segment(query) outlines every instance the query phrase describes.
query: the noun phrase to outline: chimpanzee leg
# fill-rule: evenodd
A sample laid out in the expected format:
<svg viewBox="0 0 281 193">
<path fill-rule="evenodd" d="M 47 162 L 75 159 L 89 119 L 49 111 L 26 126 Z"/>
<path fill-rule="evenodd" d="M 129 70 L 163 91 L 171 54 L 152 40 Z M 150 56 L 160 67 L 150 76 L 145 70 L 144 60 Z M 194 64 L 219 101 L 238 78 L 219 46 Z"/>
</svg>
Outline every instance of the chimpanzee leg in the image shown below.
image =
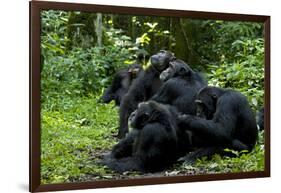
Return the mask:
<svg viewBox="0 0 281 193">
<path fill-rule="evenodd" d="M 248 150 L 250 150 L 250 148 L 245 144 L 239 140 L 235 139 L 232 141 L 232 148 L 237 151 Z"/>
<path fill-rule="evenodd" d="M 179 161 L 191 164 L 195 163 L 196 160 L 203 157 L 209 157 L 217 153 L 220 154 L 223 152 L 223 148 L 221 147 L 208 147 L 204 148 L 201 148 L 186 155 L 187 156 L 182 157 L 179 159 L 177 160 Z"/>
</svg>

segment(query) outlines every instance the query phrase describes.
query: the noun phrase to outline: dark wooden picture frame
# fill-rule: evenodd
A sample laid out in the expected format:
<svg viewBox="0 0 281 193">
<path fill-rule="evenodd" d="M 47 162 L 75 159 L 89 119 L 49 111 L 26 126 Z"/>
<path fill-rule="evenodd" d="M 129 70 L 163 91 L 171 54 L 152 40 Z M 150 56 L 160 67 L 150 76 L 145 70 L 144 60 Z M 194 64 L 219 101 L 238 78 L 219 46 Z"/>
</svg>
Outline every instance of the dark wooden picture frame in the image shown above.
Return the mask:
<svg viewBox="0 0 281 193">
<path fill-rule="evenodd" d="M 30 97 L 29 101 L 30 103 L 30 121 L 30 156 L 30 180 L 30 192 L 45 191 L 68 190 L 94 188 L 117 187 L 139 185 L 160 184 L 189 182 L 219 180 L 248 178 L 269 177 L 270 175 L 270 16 L 236 14 L 190 11 L 159 9 L 109 6 L 86 4 L 64 3 L 53 2 L 33 1 L 30 4 L 30 32 L 29 36 L 30 44 Z M 98 181 L 77 183 L 53 184 L 48 184 L 44 185 L 40 184 L 40 98 L 40 15 L 40 11 L 50 9 L 54 10 L 77 11 L 111 13 L 157 16 L 186 17 L 197 19 L 210 19 L 234 21 L 242 21 L 263 22 L 265 31 L 265 55 L 264 59 L 265 69 L 265 78 L 264 82 L 265 92 L 265 147 L 265 158 L 264 171 L 252 172 L 221 174 L 211 174 L 191 176 L 176 176 L 162 177 L 142 178 L 134 179 Z"/>
</svg>

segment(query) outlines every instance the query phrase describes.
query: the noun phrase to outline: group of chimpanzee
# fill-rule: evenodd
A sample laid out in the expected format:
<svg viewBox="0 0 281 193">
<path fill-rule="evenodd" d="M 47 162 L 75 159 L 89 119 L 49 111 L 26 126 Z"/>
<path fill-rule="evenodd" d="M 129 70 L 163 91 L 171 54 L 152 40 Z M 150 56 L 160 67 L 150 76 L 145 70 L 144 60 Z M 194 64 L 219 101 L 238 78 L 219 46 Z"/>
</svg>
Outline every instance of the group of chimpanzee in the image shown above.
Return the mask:
<svg viewBox="0 0 281 193">
<path fill-rule="evenodd" d="M 120 122 L 118 136 L 121 140 L 113 147 L 112 151 L 104 156 L 101 163 L 118 172 L 132 171 L 133 170 L 143 172 L 154 172 L 162 170 L 178 161 L 183 161 L 188 163 L 192 163 L 198 158 L 205 156 L 210 156 L 216 153 L 222 155 L 231 154 L 224 151 L 227 148 L 239 151 L 244 150 L 251 151 L 256 144 L 258 131 L 255 117 L 245 96 L 234 90 L 208 86 L 206 81 L 200 73 L 195 71 L 187 64 L 183 61 L 176 58 L 172 52 L 162 50 L 150 57 L 150 66 L 143 70 L 141 65 L 134 64 L 126 69 L 119 71 L 114 77 L 112 84 L 106 91 L 102 99 L 105 103 L 115 100 L 116 104 L 120 106 L 119 112 Z"/>
</svg>

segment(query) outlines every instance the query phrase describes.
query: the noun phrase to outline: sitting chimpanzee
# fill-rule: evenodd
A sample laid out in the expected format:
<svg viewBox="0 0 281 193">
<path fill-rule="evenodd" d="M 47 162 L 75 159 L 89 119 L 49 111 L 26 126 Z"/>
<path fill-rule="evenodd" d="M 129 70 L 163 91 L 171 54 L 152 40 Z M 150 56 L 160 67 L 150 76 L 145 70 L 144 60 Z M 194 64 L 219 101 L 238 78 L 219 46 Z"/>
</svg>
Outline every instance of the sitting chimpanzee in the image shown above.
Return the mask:
<svg viewBox="0 0 281 193">
<path fill-rule="evenodd" d="M 168 51 L 164 51 L 162 50 L 156 54 L 151 56 L 150 60 L 151 64 L 149 67 L 139 74 L 139 75 L 133 82 L 129 89 L 128 93 L 126 94 L 121 102 L 119 115 L 120 119 L 118 137 L 123 138 L 128 131 L 128 119 L 130 115 L 137 107 L 138 103 L 149 100 L 158 90 L 162 84 L 161 80 L 159 78 L 160 73 L 167 68 L 168 68 L 169 62 L 175 60 L 174 54 Z"/>
<path fill-rule="evenodd" d="M 264 106 L 257 114 L 256 118 L 257 122 L 258 127 L 259 125 L 259 130 L 264 130 Z"/>
<path fill-rule="evenodd" d="M 142 66 L 139 64 L 133 64 L 128 67 L 128 68 L 118 71 L 114 76 L 111 84 L 106 90 L 104 94 L 101 98 L 101 101 L 105 103 L 108 103 L 112 101 L 113 99 L 115 102 L 115 104 L 119 106 L 121 101 L 123 97 L 127 92 L 134 79 L 137 78 L 138 74 L 142 71 Z"/>
<path fill-rule="evenodd" d="M 196 99 L 197 107 L 197 116 L 199 117 L 188 115 L 180 115 L 179 118 L 178 127 L 185 128 L 191 131 L 193 135 L 201 139 L 201 144 L 196 144 L 196 140 L 192 141 L 193 146 L 202 147 L 180 159 L 183 161 L 192 162 L 203 156 L 209 156 L 215 153 L 223 153 L 223 149 L 227 148 L 237 150 L 237 151 L 246 150 L 251 151 L 256 143 L 257 137 L 257 127 L 255 117 L 245 96 L 236 91 L 229 89 L 223 89 L 215 87 L 204 87 L 198 94 Z"/>
<path fill-rule="evenodd" d="M 171 61 L 168 68 L 160 74 L 160 79 L 165 83 L 161 86 L 159 90 L 151 99 L 156 101 L 160 103 L 167 104 L 177 107 L 178 111 L 182 113 L 194 115 L 196 114 L 196 105 L 195 101 L 196 95 L 199 90 L 207 85 L 206 81 L 203 78 L 199 73 L 192 70 L 186 63 L 181 60 L 177 60 Z"/>
<path fill-rule="evenodd" d="M 199 90 L 207 85 L 207 84 L 203 77 L 199 73 L 192 70 L 186 63 L 181 60 L 177 60 L 170 62 L 169 68 L 168 68 L 160 74 L 160 78 L 164 83 L 159 90 L 151 99 L 164 104 L 168 104 L 175 107 L 179 113 L 183 113 L 192 115 L 196 115 L 196 104 L 195 102 L 196 96 Z M 182 156 L 188 152 L 192 146 L 191 141 L 191 135 L 183 129 L 183 130 L 179 129 L 177 132 L 178 136 L 178 153 Z"/>
<path fill-rule="evenodd" d="M 105 156 L 101 163 L 118 172 L 131 171 L 133 170 L 143 172 L 153 172 L 161 170 L 175 162 L 177 158 L 177 140 L 176 129 L 177 131 L 176 116 L 171 111 L 168 105 L 163 105 L 153 101 L 149 101 L 145 102 L 139 103 L 138 108 L 130 115 L 129 119 L 130 125 L 133 129 L 118 144 L 114 146 L 110 154 Z"/>
</svg>

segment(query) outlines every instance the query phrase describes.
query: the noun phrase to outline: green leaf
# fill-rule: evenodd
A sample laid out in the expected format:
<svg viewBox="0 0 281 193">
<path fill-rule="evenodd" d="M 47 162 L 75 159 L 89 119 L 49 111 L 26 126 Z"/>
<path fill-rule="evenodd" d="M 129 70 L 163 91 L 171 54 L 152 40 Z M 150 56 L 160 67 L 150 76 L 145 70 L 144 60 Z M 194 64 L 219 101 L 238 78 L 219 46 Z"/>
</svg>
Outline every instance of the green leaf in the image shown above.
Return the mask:
<svg viewBox="0 0 281 193">
<path fill-rule="evenodd" d="M 258 103 L 256 98 L 252 98 L 252 104 L 255 106 L 257 106 Z"/>
</svg>

